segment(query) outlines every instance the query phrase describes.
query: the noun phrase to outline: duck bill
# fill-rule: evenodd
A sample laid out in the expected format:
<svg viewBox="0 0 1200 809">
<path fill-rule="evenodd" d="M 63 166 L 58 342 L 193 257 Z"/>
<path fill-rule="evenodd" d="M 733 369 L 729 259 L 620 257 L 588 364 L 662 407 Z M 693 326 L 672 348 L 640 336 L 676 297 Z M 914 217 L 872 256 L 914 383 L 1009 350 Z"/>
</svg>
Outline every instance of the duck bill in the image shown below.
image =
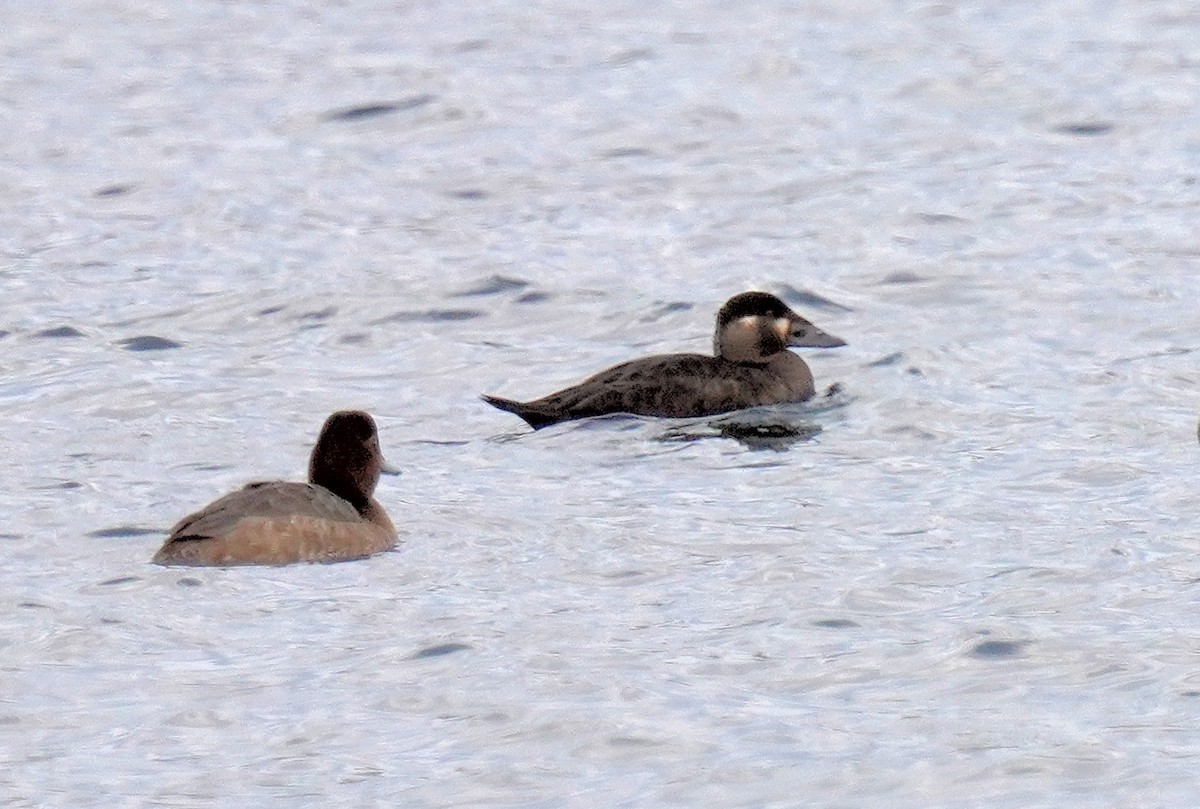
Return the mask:
<svg viewBox="0 0 1200 809">
<path fill-rule="evenodd" d="M 386 461 L 382 461 L 379 474 L 387 476 L 401 476 L 401 469 L 390 464 Z"/>
<path fill-rule="evenodd" d="M 821 348 L 834 348 L 848 345 L 845 341 L 822 330 L 809 322 L 802 320 L 798 320 L 793 323 L 788 335 L 788 345 L 794 347 Z"/>
</svg>

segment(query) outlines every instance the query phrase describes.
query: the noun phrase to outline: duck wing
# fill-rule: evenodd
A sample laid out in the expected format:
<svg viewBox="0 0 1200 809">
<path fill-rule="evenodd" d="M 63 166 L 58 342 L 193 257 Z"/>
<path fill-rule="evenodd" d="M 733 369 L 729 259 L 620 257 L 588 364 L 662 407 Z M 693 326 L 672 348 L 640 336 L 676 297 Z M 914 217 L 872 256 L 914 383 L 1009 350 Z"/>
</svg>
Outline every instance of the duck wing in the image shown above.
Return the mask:
<svg viewBox="0 0 1200 809">
<path fill-rule="evenodd" d="M 514 413 L 527 421 L 535 429 L 563 421 L 617 413 L 676 418 L 711 415 L 760 404 L 775 380 L 764 368 L 730 362 L 716 357 L 694 354 L 669 354 L 629 361 L 602 371 L 578 384 L 530 402 L 522 402 L 487 396 L 483 398 L 498 408 Z"/>
<path fill-rule="evenodd" d="M 167 541 L 199 540 L 226 535 L 244 520 L 295 517 L 310 517 L 338 522 L 356 522 L 362 519 L 357 510 L 349 503 L 321 486 L 303 483 L 274 481 L 254 483 L 221 498 L 185 518 L 173 527 Z"/>
</svg>

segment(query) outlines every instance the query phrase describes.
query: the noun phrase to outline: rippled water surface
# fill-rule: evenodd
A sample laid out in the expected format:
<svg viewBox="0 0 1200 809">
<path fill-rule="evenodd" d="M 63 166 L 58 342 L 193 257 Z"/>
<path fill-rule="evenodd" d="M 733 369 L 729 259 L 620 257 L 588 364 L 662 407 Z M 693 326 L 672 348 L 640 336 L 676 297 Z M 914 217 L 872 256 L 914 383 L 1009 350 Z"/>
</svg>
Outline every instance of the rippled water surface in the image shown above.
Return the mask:
<svg viewBox="0 0 1200 809">
<path fill-rule="evenodd" d="M 1196 507 L 1200 305 L 1200 20 L 1193 3 L 694 3 L 97 3 L 5 6 L 0 69 L 0 442 L 0 798 L 6 806 L 990 806 L 1195 806 L 1200 753 L 1200 562 Z M 715 308 L 743 288 L 772 289 L 849 346 L 806 354 L 819 384 L 842 390 L 817 404 L 694 422 L 608 418 L 533 432 L 477 395 L 536 396 L 641 353 L 707 350 Z M 258 569 L 161 569 L 148 563 L 166 528 L 185 513 L 252 478 L 300 476 L 322 418 L 345 406 L 374 412 L 392 465 L 378 492 L 404 535 L 399 551 L 352 564 Z"/>
</svg>

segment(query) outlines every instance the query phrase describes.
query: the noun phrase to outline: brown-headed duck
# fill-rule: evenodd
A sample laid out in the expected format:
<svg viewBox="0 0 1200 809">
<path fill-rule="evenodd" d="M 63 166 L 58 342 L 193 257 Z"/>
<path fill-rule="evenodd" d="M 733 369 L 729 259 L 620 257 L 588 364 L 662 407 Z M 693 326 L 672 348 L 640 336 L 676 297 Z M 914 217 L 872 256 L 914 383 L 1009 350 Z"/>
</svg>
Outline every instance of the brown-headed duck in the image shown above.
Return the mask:
<svg viewBox="0 0 1200 809">
<path fill-rule="evenodd" d="M 253 483 L 219 499 L 178 522 L 152 561 L 166 565 L 279 565 L 298 562 L 333 562 L 361 558 L 393 548 L 398 535 L 383 507 L 372 497 L 384 465 L 374 420 L 366 412 L 342 411 L 333 413 L 324 423 L 310 458 L 308 483 L 274 481 Z"/>
</svg>

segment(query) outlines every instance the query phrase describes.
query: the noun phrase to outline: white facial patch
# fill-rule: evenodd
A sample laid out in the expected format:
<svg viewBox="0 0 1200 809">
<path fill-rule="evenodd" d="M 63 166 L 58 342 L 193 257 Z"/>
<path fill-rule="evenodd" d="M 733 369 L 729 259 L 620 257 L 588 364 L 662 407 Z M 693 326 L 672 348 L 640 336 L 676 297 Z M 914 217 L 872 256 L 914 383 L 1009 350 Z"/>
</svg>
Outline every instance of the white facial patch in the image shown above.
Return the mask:
<svg viewBox="0 0 1200 809">
<path fill-rule="evenodd" d="M 756 315 L 747 315 L 739 318 L 732 323 L 731 327 L 747 333 L 753 333 L 758 331 L 760 316 Z"/>
<path fill-rule="evenodd" d="M 755 315 L 746 315 L 731 321 L 722 328 L 714 338 L 714 352 L 731 359 L 740 360 L 752 357 L 757 354 L 762 317 Z"/>
<path fill-rule="evenodd" d="M 787 345 L 791 331 L 791 321 L 786 318 L 776 318 L 773 324 L 774 329 L 779 336 L 781 342 Z"/>
</svg>

